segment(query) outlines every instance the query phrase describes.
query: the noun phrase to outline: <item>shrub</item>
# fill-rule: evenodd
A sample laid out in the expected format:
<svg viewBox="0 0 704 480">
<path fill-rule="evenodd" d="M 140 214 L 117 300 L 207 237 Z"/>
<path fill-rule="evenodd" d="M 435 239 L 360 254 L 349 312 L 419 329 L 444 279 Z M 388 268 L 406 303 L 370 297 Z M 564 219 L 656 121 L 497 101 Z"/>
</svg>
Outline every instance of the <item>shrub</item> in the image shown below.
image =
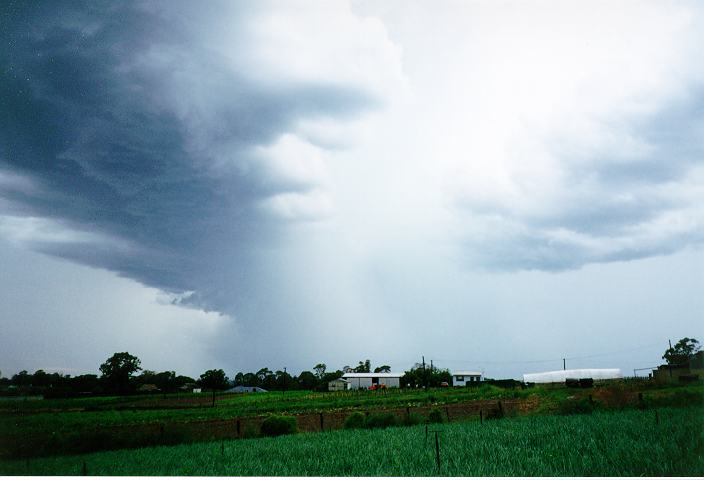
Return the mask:
<svg viewBox="0 0 704 480">
<path fill-rule="evenodd" d="M 431 423 L 443 423 L 444 421 L 443 415 L 441 410 L 437 408 L 432 408 L 434 409 L 431 409 L 428 415 L 428 422 Z"/>
<path fill-rule="evenodd" d="M 247 439 L 252 438 L 256 438 L 260 435 L 259 434 L 255 426 L 251 424 L 248 424 L 244 429 L 243 434 L 243 438 Z"/>
<path fill-rule="evenodd" d="M 393 426 L 398 426 L 400 423 L 399 418 L 393 414 L 389 413 L 381 413 L 377 414 L 371 414 L 366 420 L 366 427 L 371 429 L 392 427 Z"/>
<path fill-rule="evenodd" d="M 405 417 L 404 416 L 403 424 L 407 426 L 411 426 L 425 423 L 426 422 L 426 418 L 422 415 L 414 412 L 415 413 L 411 413 Z"/>
<path fill-rule="evenodd" d="M 276 436 L 297 433 L 297 421 L 295 417 L 289 416 L 273 415 L 264 420 L 261 426 L 261 434 L 265 436 Z"/>
<path fill-rule="evenodd" d="M 357 429 L 365 427 L 365 416 L 360 412 L 355 412 L 346 418 L 344 425 L 344 429 Z"/>
</svg>

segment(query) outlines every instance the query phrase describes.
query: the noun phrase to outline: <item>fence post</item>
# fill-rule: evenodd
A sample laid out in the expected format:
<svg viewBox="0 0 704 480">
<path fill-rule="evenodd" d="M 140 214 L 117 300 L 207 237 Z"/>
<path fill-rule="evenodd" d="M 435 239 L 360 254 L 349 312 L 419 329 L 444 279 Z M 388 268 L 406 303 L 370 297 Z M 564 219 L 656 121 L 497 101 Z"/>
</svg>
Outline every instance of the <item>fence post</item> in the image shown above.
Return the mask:
<svg viewBox="0 0 704 480">
<path fill-rule="evenodd" d="M 447 420 L 448 418 L 448 424 L 451 420 L 449 411 L 449 407 L 447 405 L 445 408 L 446 412 Z"/>
<path fill-rule="evenodd" d="M 241 427 L 240 422 L 241 424 L 239 417 L 236 422 L 236 427 L 237 435 L 238 439 L 241 435 Z"/>
<path fill-rule="evenodd" d="M 480 424 L 483 424 L 483 411 L 481 408 L 479 412 L 480 420 Z"/>
<path fill-rule="evenodd" d="M 438 472 L 440 472 L 440 451 L 439 444 L 438 433 L 436 430 L 435 435 L 436 455 L 436 460 L 437 464 Z"/>
<path fill-rule="evenodd" d="M 323 431 L 324 431 L 324 416 L 322 412 L 321 411 L 319 415 L 320 423 L 320 430 Z"/>
</svg>

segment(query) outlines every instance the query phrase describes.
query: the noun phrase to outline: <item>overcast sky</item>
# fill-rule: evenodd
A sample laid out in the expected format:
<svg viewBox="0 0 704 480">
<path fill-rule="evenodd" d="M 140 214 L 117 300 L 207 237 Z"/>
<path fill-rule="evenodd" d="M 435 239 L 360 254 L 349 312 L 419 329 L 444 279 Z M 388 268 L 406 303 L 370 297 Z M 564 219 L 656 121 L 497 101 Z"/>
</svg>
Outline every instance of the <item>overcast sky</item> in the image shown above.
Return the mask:
<svg viewBox="0 0 704 480">
<path fill-rule="evenodd" d="M 111 353 L 126 350 L 140 358 L 144 368 L 197 376 L 209 368 L 222 368 L 230 375 L 266 367 L 297 373 L 322 361 L 334 369 L 366 359 L 402 372 L 423 356 L 443 368 L 481 370 L 491 378 L 519 377 L 524 373 L 572 367 L 640 368 L 658 365 L 669 340 L 703 336 L 704 296 L 704 8 L 700 2 L 373 2 L 57 2 L 5 2 L 0 7 L 0 370 L 5 377 L 23 369 L 93 374 Z"/>
</svg>

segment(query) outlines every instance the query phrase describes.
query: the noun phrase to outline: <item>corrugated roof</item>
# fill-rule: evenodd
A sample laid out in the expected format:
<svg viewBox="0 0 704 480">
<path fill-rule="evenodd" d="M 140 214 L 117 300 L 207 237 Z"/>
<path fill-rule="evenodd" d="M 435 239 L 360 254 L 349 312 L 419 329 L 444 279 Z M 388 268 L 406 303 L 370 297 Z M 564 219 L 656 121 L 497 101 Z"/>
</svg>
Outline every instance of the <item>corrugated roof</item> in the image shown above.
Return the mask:
<svg viewBox="0 0 704 480">
<path fill-rule="evenodd" d="M 370 378 L 374 377 L 379 378 L 398 378 L 402 377 L 405 373 L 345 373 L 342 378 Z"/>
<path fill-rule="evenodd" d="M 455 371 L 450 374 L 453 376 L 481 376 L 483 372 L 475 371 Z"/>
</svg>

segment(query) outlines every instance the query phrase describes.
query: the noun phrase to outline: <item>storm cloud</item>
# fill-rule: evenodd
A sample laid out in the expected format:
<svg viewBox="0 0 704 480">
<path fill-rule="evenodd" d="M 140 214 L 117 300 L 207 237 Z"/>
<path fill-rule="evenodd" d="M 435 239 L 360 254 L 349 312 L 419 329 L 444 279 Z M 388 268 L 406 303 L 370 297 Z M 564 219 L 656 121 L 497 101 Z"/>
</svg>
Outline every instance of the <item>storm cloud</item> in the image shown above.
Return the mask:
<svg viewBox="0 0 704 480">
<path fill-rule="evenodd" d="M 260 47 L 278 48 L 287 40 L 272 30 L 264 41 L 251 25 L 274 20 L 261 2 L 254 6 L 215 2 L 200 10 L 185 2 L 130 3 L 87 2 L 52 3 L 6 5 L 3 31 L 0 150 L 3 217 L 0 228 L 9 238 L 20 239 L 33 249 L 113 271 L 170 292 L 194 292 L 190 299 L 205 308 L 224 309 L 217 292 L 227 283 L 228 303 L 239 290 L 237 284 L 256 274 L 255 250 L 277 238 L 282 223 L 325 215 L 330 206 L 324 190 L 320 148 L 295 134 L 301 121 L 353 118 L 384 103 L 372 80 L 351 82 L 345 77 L 316 78 L 295 70 L 297 58 L 274 58 L 281 64 L 267 63 L 266 54 L 247 60 L 247 53 Z M 352 23 L 352 31 L 337 44 L 352 51 L 360 44 L 353 36 L 379 34 Z M 325 62 L 312 50 L 291 52 L 307 61 Z M 289 144 L 285 152 L 276 151 L 277 141 Z"/>
</svg>

